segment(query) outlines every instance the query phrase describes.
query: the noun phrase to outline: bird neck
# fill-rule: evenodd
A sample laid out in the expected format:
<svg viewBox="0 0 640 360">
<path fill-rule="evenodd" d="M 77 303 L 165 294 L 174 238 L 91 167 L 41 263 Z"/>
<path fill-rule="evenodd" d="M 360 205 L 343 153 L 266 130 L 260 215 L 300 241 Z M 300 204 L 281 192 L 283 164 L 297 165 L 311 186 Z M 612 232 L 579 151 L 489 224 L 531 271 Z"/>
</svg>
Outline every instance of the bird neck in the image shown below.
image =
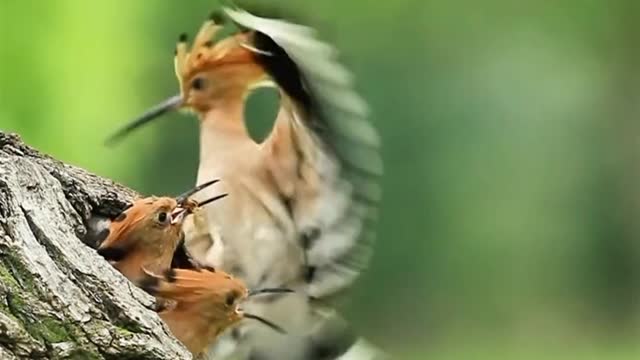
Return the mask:
<svg viewBox="0 0 640 360">
<path fill-rule="evenodd" d="M 137 284 L 143 279 L 147 277 L 143 269 L 157 274 L 161 273 L 170 267 L 173 255 L 178 244 L 174 245 L 168 246 L 158 251 L 150 251 L 147 249 L 136 249 L 132 251 L 122 260 L 115 264 L 115 267 L 126 277 L 131 281 Z"/>
<path fill-rule="evenodd" d="M 206 350 L 207 346 L 214 341 L 219 330 L 212 322 L 200 316 L 193 316 L 193 314 L 188 312 L 187 313 L 177 310 L 170 310 L 159 314 L 162 319 L 166 322 L 172 332 L 187 348 L 194 356 L 198 356 Z"/>
<path fill-rule="evenodd" d="M 224 168 L 226 163 L 233 161 L 243 161 L 236 156 L 257 147 L 249 135 L 244 122 L 244 99 L 240 95 L 232 98 L 227 98 L 219 102 L 208 111 L 200 116 L 200 164 L 210 168 Z"/>
</svg>

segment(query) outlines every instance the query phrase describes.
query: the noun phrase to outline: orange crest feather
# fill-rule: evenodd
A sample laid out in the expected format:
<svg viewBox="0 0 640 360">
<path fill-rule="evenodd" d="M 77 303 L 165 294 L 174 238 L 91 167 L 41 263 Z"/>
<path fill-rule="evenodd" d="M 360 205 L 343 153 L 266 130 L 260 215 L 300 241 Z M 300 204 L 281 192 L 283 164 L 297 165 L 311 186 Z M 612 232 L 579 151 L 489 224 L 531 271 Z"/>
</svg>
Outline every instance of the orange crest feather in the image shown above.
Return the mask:
<svg viewBox="0 0 640 360">
<path fill-rule="evenodd" d="M 214 43 L 213 38 L 223 26 L 210 19 L 203 24 L 196 36 L 189 51 L 186 35 L 181 36 L 176 48 L 176 53 L 174 61 L 175 72 L 179 82 L 181 93 L 184 97 L 187 81 L 197 73 L 205 69 L 212 67 L 230 63 L 245 61 L 250 54 L 242 45 L 248 42 L 248 34 L 242 33 L 233 35 Z"/>
</svg>

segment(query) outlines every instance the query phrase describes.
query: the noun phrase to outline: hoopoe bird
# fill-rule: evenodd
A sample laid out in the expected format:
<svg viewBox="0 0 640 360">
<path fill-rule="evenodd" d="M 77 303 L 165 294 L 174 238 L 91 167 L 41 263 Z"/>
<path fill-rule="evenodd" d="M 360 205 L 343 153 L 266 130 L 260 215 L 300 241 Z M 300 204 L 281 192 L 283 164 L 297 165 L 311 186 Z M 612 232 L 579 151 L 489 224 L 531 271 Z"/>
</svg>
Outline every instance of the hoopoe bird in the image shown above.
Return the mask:
<svg viewBox="0 0 640 360">
<path fill-rule="evenodd" d="M 181 93 L 155 106 L 117 132 L 110 140 L 114 141 L 169 111 L 187 109 L 196 113 L 200 126 L 200 159 L 197 178 L 199 184 L 221 177 L 220 185 L 230 196 L 219 206 L 207 208 L 206 213 L 185 223 L 186 243 L 190 254 L 198 261 L 241 277 L 249 287 L 286 287 L 295 290 L 296 296 L 271 295 L 247 301 L 244 307 L 283 326 L 289 335 L 277 337 L 261 328 L 246 324 L 228 336 L 222 336 L 210 353 L 217 358 L 228 356 L 256 359 L 373 359 L 383 355 L 357 337 L 331 305 L 341 299 L 369 262 L 375 234 L 374 229 L 381 192 L 378 182 L 383 170 L 379 135 L 367 120 L 368 106 L 353 89 L 351 74 L 336 60 L 336 52 L 331 46 L 318 40 L 312 28 L 279 19 L 260 17 L 238 8 L 223 8 L 223 13 L 238 30 L 226 38 L 214 39 L 223 26 L 217 16 L 205 22 L 189 47 L 186 35 L 181 35 L 176 49 L 175 68 Z M 248 133 L 244 117 L 245 99 L 252 90 L 262 86 L 276 87 L 280 96 L 280 105 L 271 133 L 260 143 L 254 142 Z"/>
<path fill-rule="evenodd" d="M 241 281 L 223 272 L 210 268 L 178 269 L 169 268 L 161 275 L 145 270 L 146 276 L 139 285 L 149 293 L 160 298 L 172 300 L 174 304 L 159 311 L 159 316 L 168 326 L 173 334 L 183 343 L 196 359 L 205 358 L 207 349 L 222 332 L 244 319 L 254 319 L 281 334 L 286 333 L 279 326 L 259 316 L 244 311 L 241 306 L 248 298 L 259 294 L 292 292 L 287 289 L 263 289 L 255 291 L 249 291 Z"/>
<path fill-rule="evenodd" d="M 182 245 L 184 234 L 182 229 L 184 221 L 187 216 L 201 211 L 203 206 L 226 196 L 226 194 L 218 195 L 199 203 L 189 198 L 194 194 L 217 182 L 217 178 L 204 183 L 175 198 L 167 197 L 149 197 L 136 200 L 111 221 L 104 234 L 105 238 L 98 247 L 97 252 L 133 283 L 137 284 L 147 277 L 145 270 L 160 273 L 170 268 L 178 250 Z M 176 260 L 184 262 L 186 254 Z"/>
<path fill-rule="evenodd" d="M 249 291 L 242 282 L 223 272 L 218 272 L 209 267 L 201 268 L 189 255 L 182 246 L 183 237 L 182 226 L 189 215 L 197 215 L 204 205 L 222 198 L 227 194 L 218 195 L 199 203 L 189 198 L 195 193 L 217 182 L 212 180 L 190 190 L 174 199 L 170 197 L 149 197 L 136 200 L 113 219 L 98 252 L 128 279 L 158 299 L 159 315 L 174 334 L 196 358 L 202 357 L 208 346 L 214 343 L 218 335 L 244 318 L 254 319 L 283 334 L 285 332 L 280 327 L 259 316 L 244 312 L 239 305 L 250 296 L 272 293 L 286 293 L 292 290 L 281 288 L 271 288 Z"/>
</svg>

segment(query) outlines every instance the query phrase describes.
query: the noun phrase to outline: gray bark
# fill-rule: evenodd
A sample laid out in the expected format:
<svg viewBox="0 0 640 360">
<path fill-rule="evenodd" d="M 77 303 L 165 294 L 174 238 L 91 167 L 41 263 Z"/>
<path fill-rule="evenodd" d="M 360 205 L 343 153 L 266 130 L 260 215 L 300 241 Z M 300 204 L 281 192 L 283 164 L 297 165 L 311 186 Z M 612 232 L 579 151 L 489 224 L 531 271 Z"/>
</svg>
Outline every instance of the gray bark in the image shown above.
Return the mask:
<svg viewBox="0 0 640 360">
<path fill-rule="evenodd" d="M 87 235 L 87 225 L 94 216 L 110 217 L 116 214 L 137 194 L 122 186 L 42 154 L 22 142 L 18 136 L 0 132 L 0 359 L 44 358 L 50 359 L 191 359 L 189 353 L 172 335 L 152 309 L 154 300 L 123 277 L 89 245 L 95 246 Z"/>
</svg>

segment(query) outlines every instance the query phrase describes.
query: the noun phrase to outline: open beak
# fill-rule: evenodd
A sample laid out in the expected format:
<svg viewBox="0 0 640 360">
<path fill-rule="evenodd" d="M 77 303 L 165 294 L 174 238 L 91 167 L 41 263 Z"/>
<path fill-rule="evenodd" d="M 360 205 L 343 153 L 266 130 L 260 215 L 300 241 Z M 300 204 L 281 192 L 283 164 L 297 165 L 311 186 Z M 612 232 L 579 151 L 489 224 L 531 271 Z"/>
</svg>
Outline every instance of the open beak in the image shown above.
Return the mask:
<svg viewBox="0 0 640 360">
<path fill-rule="evenodd" d="M 172 219 L 171 224 L 177 224 L 184 220 L 185 217 L 193 212 L 194 208 L 187 206 L 183 204 L 176 207 L 171 213 L 171 217 Z M 223 198 L 229 194 L 225 194 L 217 195 L 206 200 L 202 202 L 198 203 L 197 207 L 199 208 L 210 203 Z"/>
<path fill-rule="evenodd" d="M 250 290 L 248 293 L 248 297 L 263 294 L 285 293 L 293 293 L 294 291 L 290 289 L 286 288 L 261 288 L 263 289 L 258 289 Z"/>
<path fill-rule="evenodd" d="M 227 192 L 223 194 L 215 196 L 203 201 L 198 203 L 198 207 L 202 207 L 210 203 L 228 196 Z"/>
<path fill-rule="evenodd" d="M 272 322 L 261 317 L 260 316 L 244 312 L 242 311 L 244 310 L 239 309 L 240 314 L 241 313 L 244 318 L 251 319 L 255 320 L 261 323 L 275 331 L 282 334 L 286 334 L 286 331 L 281 327 Z"/>
<path fill-rule="evenodd" d="M 285 330 L 276 324 L 255 314 L 247 313 L 242 309 L 238 307 L 237 312 L 239 313 L 245 318 L 252 319 L 257 321 L 272 329 L 273 330 L 282 334 L 286 334 Z M 294 291 L 290 289 L 286 288 L 264 288 L 258 289 L 250 290 L 247 295 L 249 297 L 262 294 L 287 293 L 293 293 Z"/>
<path fill-rule="evenodd" d="M 181 95 L 175 95 L 156 105 L 148 110 L 139 117 L 126 124 L 106 139 L 106 145 L 112 145 L 133 131 L 166 113 L 172 111 L 179 109 L 183 103 Z"/>
<path fill-rule="evenodd" d="M 196 193 L 207 187 L 219 182 L 219 179 L 215 179 L 210 181 L 209 181 L 199 185 L 195 187 L 176 197 L 176 200 L 179 205 L 183 205 L 187 199 Z"/>
<path fill-rule="evenodd" d="M 217 195 L 198 203 L 190 201 L 188 200 L 191 196 L 207 187 L 219 182 L 219 179 L 214 179 L 197 186 L 176 197 L 177 207 L 171 212 L 172 224 L 177 224 L 182 222 L 186 216 L 192 213 L 194 209 L 194 206 L 201 207 L 215 201 L 227 196 L 228 194 Z"/>
<path fill-rule="evenodd" d="M 183 221 L 186 215 L 187 211 L 187 209 L 180 206 L 177 206 L 171 213 L 171 223 L 172 225 L 180 223 Z"/>
</svg>

